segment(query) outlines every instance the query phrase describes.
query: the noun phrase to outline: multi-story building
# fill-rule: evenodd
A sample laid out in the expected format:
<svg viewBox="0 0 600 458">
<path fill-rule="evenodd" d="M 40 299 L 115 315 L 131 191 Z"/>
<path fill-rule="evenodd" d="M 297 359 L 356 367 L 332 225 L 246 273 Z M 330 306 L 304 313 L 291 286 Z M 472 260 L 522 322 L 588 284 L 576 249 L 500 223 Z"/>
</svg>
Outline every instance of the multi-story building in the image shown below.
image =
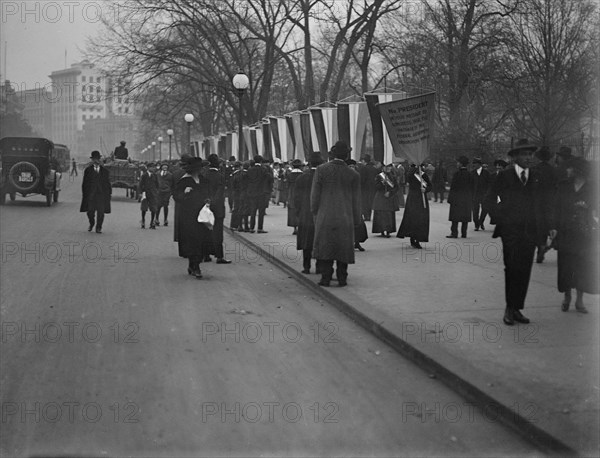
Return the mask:
<svg viewBox="0 0 600 458">
<path fill-rule="evenodd" d="M 34 135 L 42 137 L 51 138 L 52 134 L 51 100 L 52 94 L 45 88 L 38 88 L 19 91 L 15 93 L 23 107 L 22 115 L 27 121 L 32 128 Z"/>
</svg>

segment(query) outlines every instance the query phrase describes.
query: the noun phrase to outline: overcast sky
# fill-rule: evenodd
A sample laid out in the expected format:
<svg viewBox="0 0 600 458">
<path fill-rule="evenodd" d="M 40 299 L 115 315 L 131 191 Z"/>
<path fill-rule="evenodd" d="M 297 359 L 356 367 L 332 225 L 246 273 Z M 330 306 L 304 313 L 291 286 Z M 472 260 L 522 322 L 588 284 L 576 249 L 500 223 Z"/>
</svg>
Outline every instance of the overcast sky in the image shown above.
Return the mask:
<svg viewBox="0 0 600 458">
<path fill-rule="evenodd" d="M 85 47 L 86 37 L 97 35 L 102 28 L 100 20 L 103 14 L 102 8 L 106 8 L 109 3 L 101 0 L 78 0 L 68 1 L 34 0 L 22 1 L 0 0 L 1 14 L 0 30 L 1 44 L 1 53 L 0 71 L 2 81 L 9 79 L 14 88 L 17 84 L 21 90 L 35 88 L 37 82 L 41 87 L 50 82 L 49 76 L 51 72 L 65 68 L 65 49 L 67 53 L 67 67 L 82 60 L 81 50 Z"/>
</svg>

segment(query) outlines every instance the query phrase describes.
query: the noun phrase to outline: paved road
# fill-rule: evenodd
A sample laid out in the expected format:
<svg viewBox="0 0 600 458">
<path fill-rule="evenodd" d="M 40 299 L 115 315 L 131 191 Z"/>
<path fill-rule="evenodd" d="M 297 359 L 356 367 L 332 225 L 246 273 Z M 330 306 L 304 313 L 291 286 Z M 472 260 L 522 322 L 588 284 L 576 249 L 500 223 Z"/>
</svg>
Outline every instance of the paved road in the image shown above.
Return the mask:
<svg viewBox="0 0 600 458">
<path fill-rule="evenodd" d="M 185 260 L 178 258 L 170 227 L 154 231 L 138 229 L 139 204 L 124 197 L 124 190 L 115 190 L 113 213 L 106 218 L 104 234 L 87 233 L 86 215 L 79 213 L 80 181 L 66 182 L 58 204 L 48 209 L 42 197 L 20 198 L 0 209 L 0 228 L 2 252 L 0 310 L 1 325 L 0 380 L 1 410 L 0 456 L 7 456 L 332 456 L 541 456 L 540 452 L 465 401 L 367 333 L 312 292 L 240 244 L 236 263 L 230 265 L 202 264 L 203 280 L 187 276 Z M 226 235 L 229 248 L 238 243 Z"/>
</svg>

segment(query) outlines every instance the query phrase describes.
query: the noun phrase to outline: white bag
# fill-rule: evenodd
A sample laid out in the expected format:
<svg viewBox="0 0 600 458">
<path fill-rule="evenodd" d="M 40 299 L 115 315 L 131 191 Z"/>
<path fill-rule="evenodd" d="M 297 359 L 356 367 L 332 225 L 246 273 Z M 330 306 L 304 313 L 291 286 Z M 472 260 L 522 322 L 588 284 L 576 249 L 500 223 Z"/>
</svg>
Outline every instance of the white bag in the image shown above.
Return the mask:
<svg viewBox="0 0 600 458">
<path fill-rule="evenodd" d="M 205 204 L 204 206 L 199 213 L 198 218 L 198 222 L 203 223 L 211 230 L 212 230 L 214 225 L 215 219 L 214 215 L 210 208 L 208 204 Z"/>
</svg>

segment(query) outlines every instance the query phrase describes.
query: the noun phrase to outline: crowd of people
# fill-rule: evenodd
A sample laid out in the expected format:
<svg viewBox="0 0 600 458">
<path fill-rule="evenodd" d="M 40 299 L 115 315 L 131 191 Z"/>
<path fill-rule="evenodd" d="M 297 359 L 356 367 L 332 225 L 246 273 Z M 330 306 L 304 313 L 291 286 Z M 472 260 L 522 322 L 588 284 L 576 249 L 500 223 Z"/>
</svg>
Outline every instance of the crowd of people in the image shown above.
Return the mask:
<svg viewBox="0 0 600 458">
<path fill-rule="evenodd" d="M 575 309 L 583 314 L 587 312 L 583 302 L 584 293 L 597 294 L 598 218 L 597 188 L 589 161 L 573 156 L 569 148 L 561 147 L 554 162 L 550 148 L 535 146 L 521 139 L 507 154 L 509 162 L 497 158 L 490 169 L 480 158 L 458 157 L 455 170 L 450 180 L 444 163 L 400 164 L 379 164 L 364 154 L 359 164 L 350 159 L 351 148 L 341 140 L 332 147 L 326 162 L 320 153 L 313 153 L 306 162 L 296 159 L 288 163 L 265 161 L 260 155 L 242 163 L 233 157 L 227 162 L 212 153 L 206 160 L 184 155 L 178 165 L 148 163 L 144 167 L 139 182 L 141 205 L 141 228 L 145 228 L 146 214 L 150 212 L 150 229 L 160 226 L 160 213 L 163 209 L 163 225 L 168 226 L 168 211 L 171 195 L 175 201 L 174 236 L 181 257 L 188 259 L 188 274 L 202 279 L 200 264 L 215 257 L 218 264 L 229 264 L 223 253 L 223 232 L 228 205 L 230 216 L 229 228 L 234 231 L 263 234 L 266 211 L 270 203 L 287 208 L 287 225 L 296 236 L 297 247 L 303 254 L 303 273 L 310 273 L 312 260 L 316 260 L 315 272 L 321 275 L 319 286 L 330 286 L 335 271 L 338 286 L 347 286 L 348 265 L 355 263 L 355 250 L 365 251 L 361 245 L 368 237 L 365 222 L 372 221 L 372 232 L 388 239 L 394 232 L 398 238 L 408 238 L 412 247 L 419 249 L 429 240 L 430 200 L 443 203 L 446 196 L 449 206 L 450 238 L 459 238 L 467 238 L 469 223 L 473 222 L 475 231 L 484 231 L 487 223 L 494 226 L 493 237 L 501 238 L 505 268 L 506 310 L 503 318 L 506 325 L 530 322 L 522 313 L 534 259 L 540 264 L 549 248 L 558 250 L 558 290 L 564 294 L 562 310 L 569 311 L 573 288 L 576 292 Z M 106 202 L 93 189 L 101 190 L 103 177 L 97 160 L 99 153 L 93 152 L 93 162 L 84 173 L 82 211 L 88 211 L 91 231 L 94 225 L 93 211 Z M 199 221 L 198 214 L 207 205 L 214 215 L 214 225 Z M 110 203 L 96 218 L 97 232 L 101 232 L 103 214 L 110 211 Z M 396 228 L 396 213 L 404 207 L 401 224 Z"/>
</svg>

